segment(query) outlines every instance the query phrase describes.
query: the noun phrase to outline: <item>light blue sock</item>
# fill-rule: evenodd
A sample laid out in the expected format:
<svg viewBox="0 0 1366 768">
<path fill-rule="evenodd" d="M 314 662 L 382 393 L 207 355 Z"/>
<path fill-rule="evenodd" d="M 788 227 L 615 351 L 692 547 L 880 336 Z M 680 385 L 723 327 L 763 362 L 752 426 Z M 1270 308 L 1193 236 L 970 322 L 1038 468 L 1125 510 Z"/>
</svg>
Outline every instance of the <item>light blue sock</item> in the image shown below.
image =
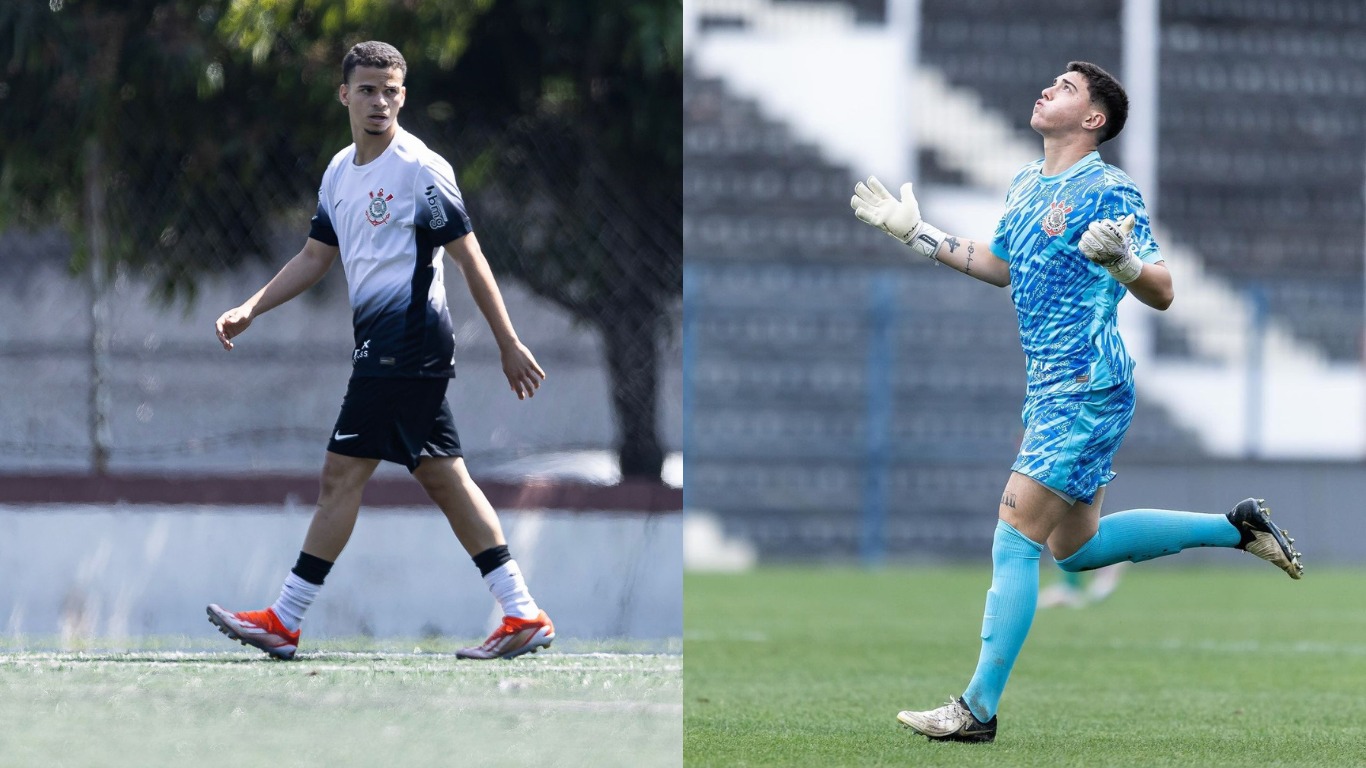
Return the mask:
<svg viewBox="0 0 1366 768">
<path fill-rule="evenodd" d="M 985 722 L 996 714 L 1000 698 L 1012 668 L 1032 624 L 1038 597 L 1039 561 L 1042 545 L 1029 539 L 1002 520 L 998 521 L 993 542 L 993 581 L 987 596 L 981 636 L 982 646 L 976 671 L 963 697 L 969 708 L 978 719 Z"/>
<path fill-rule="evenodd" d="M 1138 562 L 1176 553 L 1190 547 L 1235 547 L 1241 540 L 1241 535 L 1224 514 L 1208 514 L 1177 511 L 1144 509 L 1120 512 L 1100 518 L 1098 532 L 1071 556 L 1058 562 L 1058 566 L 1068 571 L 1090 570 L 1126 560 Z"/>
</svg>

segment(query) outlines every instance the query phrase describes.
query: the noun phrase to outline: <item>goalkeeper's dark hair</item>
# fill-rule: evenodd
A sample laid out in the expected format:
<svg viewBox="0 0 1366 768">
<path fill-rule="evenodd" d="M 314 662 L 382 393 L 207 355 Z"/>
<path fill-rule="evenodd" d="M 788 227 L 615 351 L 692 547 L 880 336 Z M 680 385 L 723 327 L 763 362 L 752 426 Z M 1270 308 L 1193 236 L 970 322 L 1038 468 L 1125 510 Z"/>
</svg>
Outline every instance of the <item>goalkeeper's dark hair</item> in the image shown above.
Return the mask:
<svg viewBox="0 0 1366 768">
<path fill-rule="evenodd" d="M 362 66 L 380 69 L 400 69 L 402 78 L 406 79 L 407 66 L 404 57 L 393 45 L 379 41 L 369 41 L 355 44 L 343 58 L 343 83 L 349 83 L 349 78 L 357 66 Z"/>
<path fill-rule="evenodd" d="M 1098 105 L 1106 116 L 1106 121 L 1099 134 L 1097 144 L 1103 143 L 1119 134 L 1126 122 L 1129 102 L 1125 90 L 1115 77 L 1097 65 L 1082 61 L 1070 61 L 1067 66 L 1067 71 L 1080 73 L 1086 79 L 1092 104 Z"/>
</svg>

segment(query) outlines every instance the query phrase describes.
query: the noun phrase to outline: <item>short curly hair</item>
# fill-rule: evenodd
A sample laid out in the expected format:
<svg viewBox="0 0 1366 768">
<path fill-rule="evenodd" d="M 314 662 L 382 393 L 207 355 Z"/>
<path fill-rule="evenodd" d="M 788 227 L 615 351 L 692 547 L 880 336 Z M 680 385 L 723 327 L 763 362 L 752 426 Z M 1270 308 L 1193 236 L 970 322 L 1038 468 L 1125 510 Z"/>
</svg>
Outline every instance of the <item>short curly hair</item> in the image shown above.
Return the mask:
<svg viewBox="0 0 1366 768">
<path fill-rule="evenodd" d="M 1100 106 L 1106 115 L 1106 121 L 1096 144 L 1103 143 L 1119 134 L 1127 119 L 1129 101 L 1124 89 L 1115 77 L 1097 65 L 1082 61 L 1071 61 L 1067 66 L 1067 71 L 1080 73 L 1087 81 L 1091 102 Z"/>
<path fill-rule="evenodd" d="M 349 83 L 350 76 L 358 65 L 381 69 L 400 69 L 402 77 L 406 78 L 407 65 L 403 56 L 395 47 L 387 43 L 378 41 L 369 41 L 355 44 L 345 56 L 342 63 L 343 83 Z"/>
</svg>

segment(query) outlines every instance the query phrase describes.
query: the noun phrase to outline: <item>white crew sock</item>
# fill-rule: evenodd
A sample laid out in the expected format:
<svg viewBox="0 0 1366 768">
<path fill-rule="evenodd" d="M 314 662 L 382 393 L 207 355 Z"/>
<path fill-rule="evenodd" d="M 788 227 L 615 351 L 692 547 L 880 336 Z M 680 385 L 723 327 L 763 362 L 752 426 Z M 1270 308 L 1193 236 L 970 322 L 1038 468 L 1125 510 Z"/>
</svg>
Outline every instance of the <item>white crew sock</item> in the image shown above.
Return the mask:
<svg viewBox="0 0 1366 768">
<path fill-rule="evenodd" d="M 288 630 L 297 631 L 301 625 L 305 613 L 316 597 L 322 585 L 312 584 L 291 571 L 285 580 L 278 600 L 270 607 Z"/>
<path fill-rule="evenodd" d="M 528 590 L 515 560 L 510 560 L 483 577 L 490 591 L 500 604 L 504 614 L 525 619 L 533 619 L 541 612 Z"/>
</svg>

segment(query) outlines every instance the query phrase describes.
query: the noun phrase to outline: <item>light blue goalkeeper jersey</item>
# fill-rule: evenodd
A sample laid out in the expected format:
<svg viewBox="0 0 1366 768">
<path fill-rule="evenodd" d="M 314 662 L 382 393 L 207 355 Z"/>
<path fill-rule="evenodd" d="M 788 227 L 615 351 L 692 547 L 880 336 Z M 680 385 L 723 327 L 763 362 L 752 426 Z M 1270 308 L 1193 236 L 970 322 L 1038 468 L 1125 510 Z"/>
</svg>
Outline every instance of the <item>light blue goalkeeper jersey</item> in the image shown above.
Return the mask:
<svg viewBox="0 0 1366 768">
<path fill-rule="evenodd" d="M 1097 219 L 1119 219 L 1131 213 L 1137 215 L 1130 246 L 1144 262 L 1153 263 L 1163 259 L 1153 238 L 1143 200 L 1131 179 L 1121 170 L 1102 161 L 1098 152 L 1090 153 L 1060 175 L 1042 176 L 1042 158 L 1024 167 L 1014 179 L 1007 195 L 1007 210 L 1000 221 L 990 249 L 1010 265 L 1012 298 L 1016 308 L 1022 345 L 1027 361 L 1027 395 L 1102 389 L 1131 382 L 1133 365 L 1116 327 L 1116 307 L 1128 290 L 1080 252 L 1078 245 L 1089 224 Z"/>
</svg>

